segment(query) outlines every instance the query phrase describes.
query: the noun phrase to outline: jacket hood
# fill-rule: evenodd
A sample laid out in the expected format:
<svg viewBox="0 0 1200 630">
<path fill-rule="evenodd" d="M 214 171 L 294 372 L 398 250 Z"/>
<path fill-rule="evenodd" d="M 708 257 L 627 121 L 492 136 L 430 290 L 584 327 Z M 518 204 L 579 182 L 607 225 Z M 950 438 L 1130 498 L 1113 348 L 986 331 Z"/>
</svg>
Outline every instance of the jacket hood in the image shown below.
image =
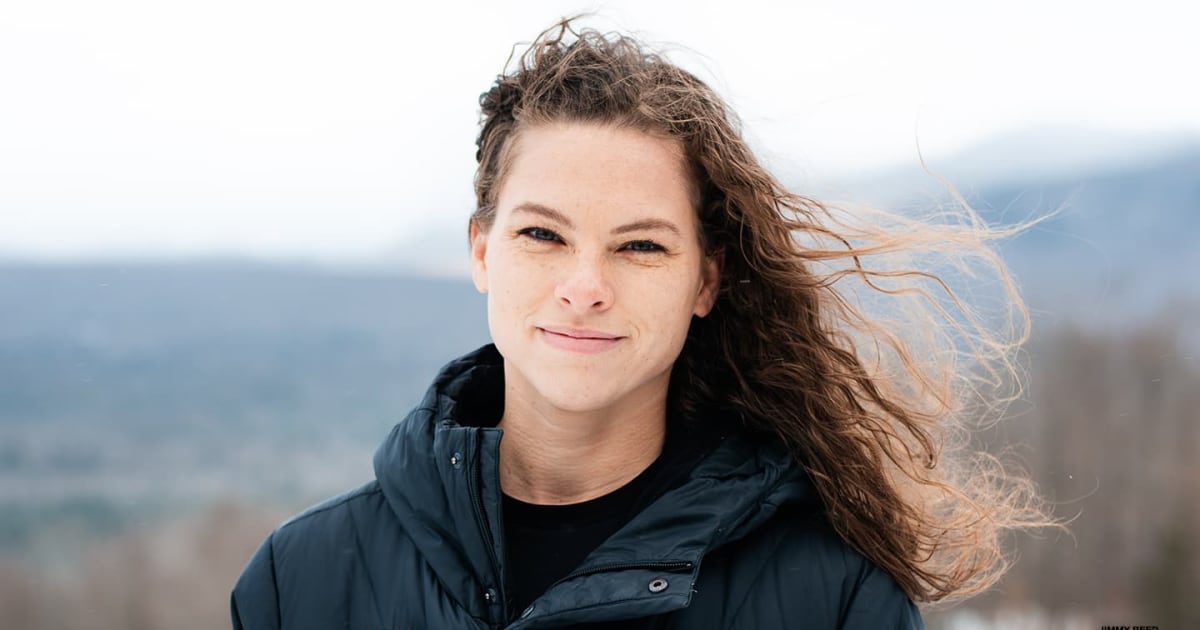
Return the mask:
<svg viewBox="0 0 1200 630">
<path fill-rule="evenodd" d="M 375 474 L 390 508 L 445 587 L 470 610 L 480 591 L 500 592 L 505 571 L 498 461 L 502 430 L 495 428 L 503 406 L 503 359 L 492 344 L 446 364 L 417 407 L 398 423 L 374 455 Z M 637 607 L 641 614 L 673 610 L 687 605 L 703 556 L 750 533 L 786 504 L 810 503 L 819 509 L 819 499 L 807 476 L 782 446 L 749 437 L 734 428 L 695 466 L 684 483 L 662 495 L 588 556 L 577 570 L 550 588 L 512 628 L 594 620 L 577 612 L 604 608 L 604 616 L 619 616 L 623 606 Z M 690 574 L 690 579 L 671 579 L 667 591 L 651 595 L 640 579 L 665 571 Z M 632 590 L 613 580 L 616 575 L 631 577 Z M 730 428 L 738 421 L 729 417 Z"/>
</svg>

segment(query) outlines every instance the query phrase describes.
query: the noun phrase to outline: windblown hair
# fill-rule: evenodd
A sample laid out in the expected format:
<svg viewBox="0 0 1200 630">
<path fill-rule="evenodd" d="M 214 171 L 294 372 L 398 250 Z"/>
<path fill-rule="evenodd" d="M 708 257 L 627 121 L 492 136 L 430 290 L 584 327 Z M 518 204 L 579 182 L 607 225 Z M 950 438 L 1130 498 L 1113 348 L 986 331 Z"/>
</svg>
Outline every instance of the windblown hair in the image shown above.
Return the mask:
<svg viewBox="0 0 1200 630">
<path fill-rule="evenodd" d="M 808 471 L 840 536 L 892 576 L 914 601 L 932 602 L 972 596 L 993 585 L 1008 568 L 1007 533 L 1054 524 L 1030 479 L 1009 471 L 999 458 L 970 448 L 970 428 L 1021 395 L 1020 372 L 1014 356 L 1029 336 L 1030 314 L 990 241 L 1011 236 L 1038 221 L 1002 229 L 986 226 L 964 201 L 921 218 L 859 207 L 851 212 L 790 192 L 759 163 L 741 135 L 739 120 L 708 85 L 631 37 L 574 28 L 568 19 L 540 34 L 483 95 L 475 187 L 478 205 L 472 219 L 486 230 L 494 223 L 496 200 L 514 142 L 524 128 L 552 122 L 578 122 L 624 126 L 678 140 L 700 193 L 701 242 L 707 253 L 724 255 L 717 303 L 707 318 L 695 318 L 672 375 L 672 396 L 684 411 L 720 407 L 733 410 L 751 430 L 778 437 Z M 999 325 L 987 326 L 928 265 L 915 266 L 918 253 L 944 257 L 952 268 L 978 279 L 968 261 L 981 261 L 995 273 L 1004 313 Z M 846 281 L 860 281 L 868 290 L 863 298 Z M 881 314 L 870 314 L 873 299 Z"/>
</svg>

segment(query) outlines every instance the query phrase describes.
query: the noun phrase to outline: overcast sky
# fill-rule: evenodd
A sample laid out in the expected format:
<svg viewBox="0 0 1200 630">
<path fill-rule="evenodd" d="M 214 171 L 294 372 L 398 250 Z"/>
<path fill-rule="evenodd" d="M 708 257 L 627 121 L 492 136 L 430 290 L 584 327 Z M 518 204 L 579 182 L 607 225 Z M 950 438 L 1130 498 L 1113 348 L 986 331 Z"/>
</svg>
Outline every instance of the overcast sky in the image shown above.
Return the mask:
<svg viewBox="0 0 1200 630">
<path fill-rule="evenodd" d="M 1200 83 L 1195 77 L 1200 45 L 1192 3 L 1164 0 L 1118 3 L 1070 0 L 813 2 L 486 2 L 321 2 L 258 0 L 165 1 L 17 0 L 0 4 L 0 257 L 43 257 L 227 255 L 345 261 L 369 260 L 421 234 L 463 226 L 470 207 L 478 96 L 501 70 L 512 43 L 529 40 L 560 15 L 595 9 L 592 25 L 638 32 L 650 40 L 674 44 L 674 59 L 703 76 L 731 100 L 765 161 L 779 172 L 824 177 L 917 160 L 917 144 L 932 162 L 987 137 L 1028 126 L 1067 123 L 1119 131 L 1200 133 Z"/>
</svg>

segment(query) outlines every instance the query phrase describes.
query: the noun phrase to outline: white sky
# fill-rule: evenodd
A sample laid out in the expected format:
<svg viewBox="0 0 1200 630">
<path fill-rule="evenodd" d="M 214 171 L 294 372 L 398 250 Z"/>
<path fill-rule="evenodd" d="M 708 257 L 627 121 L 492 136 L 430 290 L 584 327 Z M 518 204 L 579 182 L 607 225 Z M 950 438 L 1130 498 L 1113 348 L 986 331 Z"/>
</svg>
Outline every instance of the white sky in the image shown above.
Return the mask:
<svg viewBox="0 0 1200 630">
<path fill-rule="evenodd" d="M 833 174 L 916 160 L 916 140 L 927 158 L 947 155 L 989 135 L 1037 124 L 1069 123 L 1123 130 L 1200 132 L 1200 39 L 1192 3 L 1168 0 L 1122 3 L 1064 0 L 1012 0 L 1002 3 L 921 0 L 856 2 L 545 2 L 331 2 L 220 0 L 187 3 L 161 0 L 11 0 L 0 4 L 0 258 L 222 254 L 344 261 L 367 260 L 430 230 L 461 232 L 473 202 L 471 184 L 478 97 L 500 70 L 513 42 L 527 41 L 560 15 L 596 9 L 593 25 L 636 31 L 656 42 L 672 42 L 689 50 L 672 57 L 708 79 L 733 102 L 763 159 L 784 173 Z"/>
</svg>

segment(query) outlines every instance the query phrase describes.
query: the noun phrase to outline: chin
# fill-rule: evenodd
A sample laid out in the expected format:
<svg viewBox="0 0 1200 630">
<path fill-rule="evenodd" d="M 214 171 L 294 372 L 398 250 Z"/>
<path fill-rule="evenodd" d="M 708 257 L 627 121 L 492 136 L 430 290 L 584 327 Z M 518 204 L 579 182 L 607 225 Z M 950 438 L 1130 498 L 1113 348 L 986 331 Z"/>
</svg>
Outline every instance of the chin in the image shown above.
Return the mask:
<svg viewBox="0 0 1200 630">
<path fill-rule="evenodd" d="M 554 407 L 563 411 L 574 413 L 584 413 L 606 408 L 612 405 L 618 397 L 612 392 L 599 390 L 593 379 L 589 381 L 570 383 L 550 383 L 537 387 L 538 392 L 541 398 Z"/>
</svg>

